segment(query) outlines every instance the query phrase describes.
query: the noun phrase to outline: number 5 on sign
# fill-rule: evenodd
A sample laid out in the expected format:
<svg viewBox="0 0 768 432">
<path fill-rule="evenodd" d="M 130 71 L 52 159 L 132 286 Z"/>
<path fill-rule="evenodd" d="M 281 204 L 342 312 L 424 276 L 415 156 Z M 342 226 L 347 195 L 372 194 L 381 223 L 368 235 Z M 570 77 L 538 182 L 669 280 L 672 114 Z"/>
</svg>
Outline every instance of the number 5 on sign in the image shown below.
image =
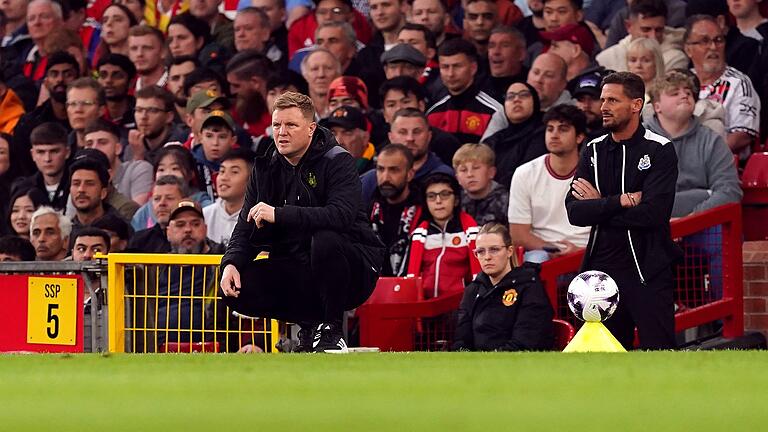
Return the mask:
<svg viewBox="0 0 768 432">
<path fill-rule="evenodd" d="M 76 345 L 77 320 L 77 279 L 64 279 L 44 277 L 29 277 L 28 282 L 28 305 L 27 328 L 27 342 L 37 344 Z"/>
</svg>

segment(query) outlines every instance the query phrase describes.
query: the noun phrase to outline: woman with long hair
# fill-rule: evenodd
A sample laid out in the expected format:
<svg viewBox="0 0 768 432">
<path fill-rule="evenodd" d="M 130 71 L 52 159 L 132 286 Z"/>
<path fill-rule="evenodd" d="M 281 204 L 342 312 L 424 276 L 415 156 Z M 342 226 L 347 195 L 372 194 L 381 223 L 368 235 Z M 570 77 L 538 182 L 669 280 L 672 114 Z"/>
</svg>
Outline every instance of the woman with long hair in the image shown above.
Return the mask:
<svg viewBox="0 0 768 432">
<path fill-rule="evenodd" d="M 17 157 L 17 153 L 12 145 L 13 137 L 5 133 L 0 133 L 0 213 L 6 220 L 9 215 L 9 210 L 11 206 L 12 185 L 14 181 L 19 178 L 20 163 Z M 0 233 L 14 233 L 6 223 L 1 230 L 0 228 Z"/>
<path fill-rule="evenodd" d="M 47 201 L 45 193 L 35 188 L 22 186 L 14 189 L 9 202 L 9 210 L 6 219 L 7 231 L 11 234 L 28 239 L 30 238 L 30 232 L 31 216 L 41 205 Z"/>
<path fill-rule="evenodd" d="M 640 76 L 645 85 L 646 92 L 645 103 L 649 103 L 650 99 L 648 95 L 648 92 L 654 79 L 663 77 L 665 74 L 665 66 L 660 45 L 655 39 L 645 38 L 639 38 L 633 40 L 629 45 L 627 50 L 626 59 L 628 71 Z"/>
<path fill-rule="evenodd" d="M 184 56 L 198 57 L 201 51 L 211 40 L 210 29 L 208 23 L 194 16 L 189 11 L 172 18 L 169 22 L 167 40 L 168 48 L 173 58 Z"/>
<path fill-rule="evenodd" d="M 538 276 L 537 265 L 529 263 L 519 266 L 507 225 L 492 222 L 483 226 L 478 232 L 473 253 L 479 261 L 482 272 L 466 287 L 458 313 L 458 320 L 453 350 L 499 351 L 549 350 L 553 344 L 552 321 L 554 314 L 550 301 Z"/>
<path fill-rule="evenodd" d="M 99 61 L 99 59 L 109 54 L 120 54 L 128 56 L 128 38 L 130 28 L 138 24 L 137 20 L 129 8 L 121 4 L 114 3 L 105 8 L 101 21 L 101 41 L 91 62 L 92 67 L 95 69 Z"/>
</svg>

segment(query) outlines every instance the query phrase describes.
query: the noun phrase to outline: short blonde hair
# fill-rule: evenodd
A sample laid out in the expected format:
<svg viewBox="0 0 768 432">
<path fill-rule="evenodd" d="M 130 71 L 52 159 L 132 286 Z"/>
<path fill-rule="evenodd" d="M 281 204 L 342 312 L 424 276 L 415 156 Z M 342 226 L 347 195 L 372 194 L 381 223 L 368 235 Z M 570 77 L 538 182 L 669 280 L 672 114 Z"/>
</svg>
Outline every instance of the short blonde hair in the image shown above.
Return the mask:
<svg viewBox="0 0 768 432">
<path fill-rule="evenodd" d="M 651 103 L 659 101 L 661 94 L 670 90 L 681 87 L 690 89 L 696 100 L 697 90 L 696 85 L 692 77 L 682 72 L 672 70 L 665 75 L 658 78 L 653 81 L 648 92 L 649 94 Z"/>
<path fill-rule="evenodd" d="M 495 167 L 495 152 L 486 144 L 468 143 L 461 146 L 455 153 L 452 160 L 453 169 L 457 169 L 460 165 L 470 161 L 478 161 L 491 167 Z"/>
<path fill-rule="evenodd" d="M 311 98 L 303 94 L 289 91 L 282 94 L 275 101 L 273 107 L 273 111 L 294 108 L 299 108 L 304 116 L 309 120 L 313 120 L 315 115 L 315 109 Z"/>
<path fill-rule="evenodd" d="M 665 66 L 660 45 L 655 39 L 645 38 L 643 37 L 632 40 L 628 46 L 626 52 L 628 57 L 630 52 L 639 49 L 650 51 L 653 56 L 656 68 L 656 74 L 654 78 L 658 78 L 664 76 L 665 72 Z"/>
</svg>

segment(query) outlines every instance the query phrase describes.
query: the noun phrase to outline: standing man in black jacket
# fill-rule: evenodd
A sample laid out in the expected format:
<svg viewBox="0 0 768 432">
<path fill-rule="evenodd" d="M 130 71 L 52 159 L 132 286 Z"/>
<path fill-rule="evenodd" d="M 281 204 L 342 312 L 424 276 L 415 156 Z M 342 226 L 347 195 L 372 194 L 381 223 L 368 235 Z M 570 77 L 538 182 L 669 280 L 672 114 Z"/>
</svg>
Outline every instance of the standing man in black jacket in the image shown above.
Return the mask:
<svg viewBox="0 0 768 432">
<path fill-rule="evenodd" d="M 676 153 L 669 140 L 642 127 L 640 121 L 645 91 L 642 78 L 628 72 L 611 73 L 602 80 L 601 109 L 603 125 L 610 133 L 591 140 L 583 152 L 566 204 L 569 220 L 574 225 L 592 227 L 582 268 L 602 271 L 610 275 L 619 286 L 620 298 L 618 309 L 605 324 L 626 349 L 632 349 L 635 326 L 638 330 L 641 349 L 670 349 L 675 348 L 672 262 L 681 254 L 671 239 L 669 222 L 674 201 L 676 180 L 678 175 Z"/>
<path fill-rule="evenodd" d="M 275 142 L 261 145 L 258 149 L 242 210 L 221 264 L 222 274 L 221 286 L 227 306 L 242 314 L 288 320 L 300 324 L 299 351 L 347 353 L 342 330 L 343 313 L 364 303 L 375 287 L 384 259 L 384 247 L 372 231 L 363 207 L 360 182 L 353 157 L 336 142 L 331 132 L 314 123 L 315 110 L 310 97 L 289 91 L 275 100 L 272 118 Z"/>
</svg>

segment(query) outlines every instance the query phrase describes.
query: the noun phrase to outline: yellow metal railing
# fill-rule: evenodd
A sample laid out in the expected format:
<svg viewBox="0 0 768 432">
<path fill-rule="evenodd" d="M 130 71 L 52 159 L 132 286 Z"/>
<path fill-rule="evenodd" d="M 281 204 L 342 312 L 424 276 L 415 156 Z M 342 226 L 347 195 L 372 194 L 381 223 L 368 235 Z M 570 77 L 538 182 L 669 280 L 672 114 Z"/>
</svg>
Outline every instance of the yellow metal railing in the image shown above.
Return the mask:
<svg viewBox="0 0 768 432">
<path fill-rule="evenodd" d="M 138 254 L 124 254 L 116 253 L 98 257 L 107 261 L 108 287 L 107 291 L 109 346 L 109 352 L 181 352 L 204 351 L 236 352 L 249 345 L 258 347 L 267 352 L 274 352 L 279 336 L 278 321 L 266 319 L 253 319 L 236 316 L 222 302 L 218 295 L 220 278 L 219 267 L 222 255 Z"/>
</svg>

